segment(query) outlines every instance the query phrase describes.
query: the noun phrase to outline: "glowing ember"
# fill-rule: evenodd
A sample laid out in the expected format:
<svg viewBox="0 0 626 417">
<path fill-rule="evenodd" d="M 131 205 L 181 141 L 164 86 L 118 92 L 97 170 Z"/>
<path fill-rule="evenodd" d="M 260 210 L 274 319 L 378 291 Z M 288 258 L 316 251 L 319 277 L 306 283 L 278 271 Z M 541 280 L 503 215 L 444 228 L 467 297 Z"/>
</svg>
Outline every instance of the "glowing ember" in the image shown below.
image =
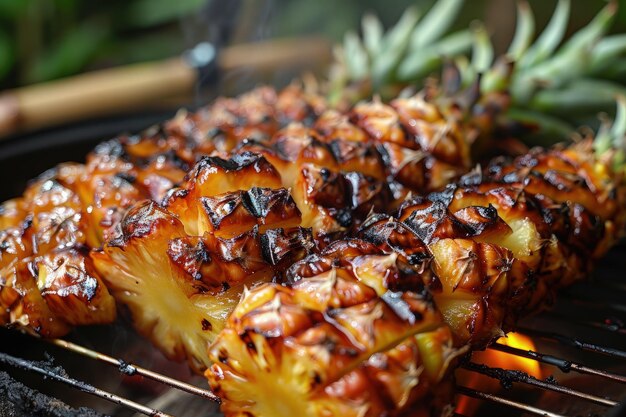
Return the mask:
<svg viewBox="0 0 626 417">
<path fill-rule="evenodd" d="M 529 359 L 490 349 L 483 351 L 477 351 L 472 354 L 472 362 L 489 366 L 495 368 L 499 368 L 522 371 L 538 379 L 542 379 L 542 370 L 539 362 Z M 457 380 L 460 385 L 486 392 L 496 392 L 500 387 L 499 381 L 467 370 L 459 369 L 456 373 Z M 529 337 L 516 333 L 509 333 L 507 336 L 500 338 L 497 342 L 501 344 L 524 350 L 536 350 L 533 342 Z M 474 414 L 480 405 L 480 400 L 475 399 L 464 396 L 457 396 L 457 403 L 456 412 L 460 414 L 470 416 Z"/>
</svg>

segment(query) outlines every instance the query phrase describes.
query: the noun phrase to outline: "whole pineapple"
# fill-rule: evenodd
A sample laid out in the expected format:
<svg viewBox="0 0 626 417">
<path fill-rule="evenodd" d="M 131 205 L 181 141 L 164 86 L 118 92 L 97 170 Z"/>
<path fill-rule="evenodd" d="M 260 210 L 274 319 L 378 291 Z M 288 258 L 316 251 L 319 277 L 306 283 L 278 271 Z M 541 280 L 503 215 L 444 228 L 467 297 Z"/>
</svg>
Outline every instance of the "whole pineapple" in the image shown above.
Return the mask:
<svg viewBox="0 0 626 417">
<path fill-rule="evenodd" d="M 554 291 L 580 278 L 623 232 L 626 211 L 624 137 L 626 130 L 626 102 L 620 102 L 617 121 L 611 131 L 602 131 L 595 140 L 544 150 L 536 149 L 514 160 L 495 159 L 484 171 L 470 174 L 443 191 L 407 200 L 396 217 L 376 214 L 365 222 L 358 238 L 335 241 L 319 254 L 309 256 L 290 268 L 282 283 L 265 284 L 246 292 L 208 352 L 215 364 L 205 373 L 212 388 L 223 400 L 222 408 L 227 416 L 251 415 L 287 416 L 297 412 L 308 417 L 332 415 L 429 415 L 440 412 L 450 378 L 441 379 L 463 348 L 483 348 L 504 333 L 520 315 L 527 314 L 549 302 Z M 428 340 L 432 327 L 421 332 L 412 326 L 427 316 L 415 312 L 415 293 L 424 301 L 432 298 L 446 326 L 438 328 L 439 338 Z M 390 366 L 390 358 L 417 340 L 419 356 L 407 355 L 402 367 Z M 389 308 L 403 321 L 402 331 L 392 331 L 385 325 Z M 344 311 L 365 304 L 372 308 L 360 308 L 357 316 Z M 349 347 L 332 338 L 337 334 L 347 338 Z M 427 364 L 436 365 L 434 374 L 424 374 Z M 335 361 L 336 355 L 349 355 L 350 361 Z M 379 311 L 372 317 L 373 306 L 382 304 Z"/>
</svg>

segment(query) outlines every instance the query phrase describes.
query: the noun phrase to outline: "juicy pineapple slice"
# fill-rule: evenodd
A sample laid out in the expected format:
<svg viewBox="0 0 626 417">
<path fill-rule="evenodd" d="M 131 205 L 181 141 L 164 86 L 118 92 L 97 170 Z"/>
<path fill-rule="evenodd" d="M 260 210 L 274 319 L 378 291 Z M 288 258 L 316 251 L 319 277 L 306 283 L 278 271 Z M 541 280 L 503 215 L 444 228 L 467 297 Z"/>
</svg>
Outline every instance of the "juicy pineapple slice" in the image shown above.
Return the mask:
<svg viewBox="0 0 626 417">
<path fill-rule="evenodd" d="M 401 208 L 397 219 L 386 216 L 372 216 L 366 223 L 360 234 L 367 240 L 379 247 L 389 256 L 394 256 L 412 272 L 411 280 L 418 280 L 429 288 L 446 322 L 452 329 L 456 342 L 460 345 L 469 344 L 483 346 L 503 333 L 502 324 L 507 312 L 507 298 L 510 294 L 510 273 L 514 257 L 510 251 L 499 245 L 481 242 L 481 239 L 494 239 L 499 236 L 510 236 L 512 231 L 493 207 L 469 206 L 451 213 L 449 208 L 454 195 L 453 189 L 442 193 L 435 193 L 426 198 L 418 197 L 405 203 Z M 386 261 L 379 261 L 382 268 Z"/>
<path fill-rule="evenodd" d="M 333 243 L 321 256 L 309 257 L 293 266 L 289 286 L 266 284 L 246 292 L 222 331 L 210 349 L 210 357 L 215 363 L 206 373 L 212 388 L 223 399 L 222 410 L 227 416 L 326 416 L 335 415 L 360 416 L 399 415 L 410 410 L 424 416 L 430 415 L 429 405 L 434 387 L 438 387 L 452 361 L 461 352 L 453 347 L 450 330 L 442 323 L 428 296 L 419 291 L 394 292 L 385 287 L 396 283 L 388 281 L 384 270 L 363 272 L 363 265 L 374 265 L 376 261 L 368 262 L 363 259 L 382 253 L 364 242 L 354 241 Z M 355 274 L 357 265 L 361 265 L 361 274 Z M 396 264 L 389 269 L 399 271 Z M 366 274 L 368 283 L 360 278 Z"/>
<path fill-rule="evenodd" d="M 46 337 L 59 337 L 68 333 L 71 327 L 63 318 L 55 315 L 42 296 L 38 288 L 37 277 L 33 275 L 33 270 L 27 261 L 17 261 L 12 268 L 2 271 L 5 287 L 2 292 L 4 297 L 4 293 L 12 293 L 12 301 L 9 308 L 9 325 Z"/>
<path fill-rule="evenodd" d="M 103 252 L 96 252 L 92 254 L 96 267 L 103 272 L 107 283 L 117 300 L 128 307 L 135 327 L 163 351 L 168 357 L 179 360 L 188 358 L 192 366 L 197 368 L 207 364 L 206 345 L 220 329 L 223 319 L 234 306 L 238 299 L 238 295 L 228 296 L 236 291 L 232 288 L 223 292 L 217 304 L 210 301 L 218 292 L 210 293 L 212 288 L 201 281 L 199 271 L 185 270 L 177 265 L 177 252 L 185 250 L 191 252 L 194 248 L 186 247 L 178 249 L 181 245 L 178 240 L 186 237 L 183 225 L 177 218 L 151 202 L 146 202 L 131 210 L 123 220 L 121 237 L 104 246 Z M 207 251 L 202 246 L 198 252 L 187 253 L 188 258 L 213 263 Z M 183 259 L 183 266 L 188 266 L 188 259 Z"/>
<path fill-rule="evenodd" d="M 463 342 L 471 340 L 475 343 L 485 343 L 503 336 L 501 325 L 504 319 L 509 286 L 507 276 L 512 260 L 511 253 L 496 245 L 481 243 L 468 239 L 442 239 L 428 246 L 433 257 L 432 269 L 441 290 L 435 292 L 434 297 L 446 321 L 452 329 L 456 338 Z"/>
<path fill-rule="evenodd" d="M 181 360 L 186 358 L 194 369 L 202 370 L 210 364 L 207 354 L 207 347 L 224 325 L 226 319 L 239 300 L 244 287 L 270 280 L 274 274 L 274 267 L 287 263 L 302 251 L 310 250 L 311 240 L 302 229 L 274 229 L 261 234 L 257 225 L 235 236 L 223 237 L 208 233 L 203 236 L 189 236 L 180 218 L 148 199 L 132 208 L 121 223 L 121 235 L 105 245 L 102 251 L 92 253 L 95 266 L 105 279 L 116 300 L 129 309 L 134 326 L 172 359 Z"/>
<path fill-rule="evenodd" d="M 67 333 L 73 325 L 111 323 L 115 318 L 115 302 L 92 265 L 85 246 L 90 238 L 87 215 L 75 190 L 85 168 L 78 164 L 65 164 L 44 174 L 29 186 L 23 198 L 13 204 L 9 204 L 0 216 L 5 219 L 2 223 L 11 226 L 0 232 L 0 305 L 3 311 L 2 321 L 6 324 L 48 337 L 59 337 Z M 16 222 L 15 214 L 21 211 L 30 214 L 20 223 Z"/>
</svg>

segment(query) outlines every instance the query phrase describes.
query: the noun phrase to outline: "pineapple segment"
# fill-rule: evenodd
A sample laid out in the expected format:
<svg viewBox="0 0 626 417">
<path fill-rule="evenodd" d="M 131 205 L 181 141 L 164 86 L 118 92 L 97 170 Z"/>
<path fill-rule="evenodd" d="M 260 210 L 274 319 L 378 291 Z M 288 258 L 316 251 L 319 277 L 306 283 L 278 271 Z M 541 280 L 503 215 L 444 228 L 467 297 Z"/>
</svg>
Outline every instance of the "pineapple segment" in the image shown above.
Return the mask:
<svg viewBox="0 0 626 417">
<path fill-rule="evenodd" d="M 42 296 L 38 288 L 37 277 L 33 275 L 34 270 L 27 261 L 16 261 L 12 267 L 2 271 L 4 283 L 2 294 L 3 301 L 11 298 L 9 305 L 9 322 L 11 326 L 15 326 L 31 333 L 50 338 L 59 337 L 68 333 L 71 328 L 62 316 L 58 316 L 54 314 Z"/>
<path fill-rule="evenodd" d="M 454 113 L 445 115 L 442 112 L 442 107 L 426 100 L 421 95 L 416 95 L 409 98 L 396 98 L 390 104 L 398 114 L 401 124 L 408 133 L 407 137 L 414 138 L 414 142 L 404 145 L 409 147 L 422 149 L 437 159 L 449 164 L 463 167 L 465 172 L 471 165 L 470 149 L 474 139 L 470 136 L 478 134 L 468 129 L 462 132 L 462 127 Z"/>
<path fill-rule="evenodd" d="M 224 317 L 237 301 L 237 297 L 220 297 L 221 303 L 210 303 L 202 298 L 214 298 L 220 292 L 206 293 L 211 290 L 202 280 L 181 271 L 167 254 L 171 242 L 186 236 L 182 224 L 172 215 L 150 202 L 146 202 L 132 209 L 122 223 L 122 235 L 105 246 L 102 252 L 96 252 L 92 254 L 96 267 L 102 274 L 118 302 L 128 307 L 135 328 L 161 349 L 166 356 L 178 360 L 188 359 L 193 369 L 201 369 L 209 364 L 206 352 L 207 345 L 221 329 Z M 229 291 L 236 292 L 236 286 Z"/>
<path fill-rule="evenodd" d="M 512 254 L 504 248 L 467 239 L 442 239 L 429 246 L 433 259 L 433 270 L 441 289 L 434 293 L 435 302 L 440 307 L 445 320 L 452 329 L 455 336 L 461 343 L 467 340 L 479 345 L 486 344 L 504 335 L 501 327 L 506 311 L 506 301 L 509 291 L 508 272 L 511 268 Z"/>
<path fill-rule="evenodd" d="M 76 185 L 77 193 L 85 210 L 87 216 L 88 230 L 93 231 L 88 243 L 93 247 L 97 247 L 115 235 L 115 228 L 128 208 L 137 201 L 147 197 L 149 193 L 137 182 L 138 170 L 132 163 L 107 155 L 94 155 L 90 159 L 83 173 Z"/>
<path fill-rule="evenodd" d="M 383 268 L 379 269 L 376 283 L 375 272 L 370 271 L 366 280 L 362 280 L 365 274 L 356 275 L 354 266 L 375 264 L 376 260 L 364 261 L 370 251 L 381 253 L 363 241 L 340 241 L 325 249 L 321 255 L 304 259 L 291 268 L 289 285 L 266 284 L 246 292 L 208 353 L 215 364 L 205 372 L 213 391 L 223 398 L 222 409 L 226 416 L 285 416 L 300 415 L 311 417 L 338 415 L 373 417 L 383 415 L 398 416 L 410 410 L 417 410 L 427 417 L 433 390 L 442 388 L 440 383 L 460 351 L 454 348 L 451 334 L 425 294 L 410 291 L 394 292 L 385 287 L 387 282 Z"/>
<path fill-rule="evenodd" d="M 21 200 L 15 204 L 9 204 L 0 217 L 7 219 L 3 223 L 12 225 L 0 232 L 0 306 L 3 311 L 1 318 L 4 324 L 20 327 L 27 331 L 49 337 L 59 337 L 65 335 L 73 325 L 111 323 L 115 318 L 115 302 L 89 260 L 86 244 L 96 236 L 90 231 L 88 217 L 75 190 L 84 172 L 84 165 L 67 163 L 45 173 L 29 186 Z M 29 214 L 21 223 L 16 222 L 14 216 L 19 212 Z"/>
<path fill-rule="evenodd" d="M 107 324 L 113 322 L 116 316 L 115 302 L 104 283 L 96 272 L 91 260 L 88 256 L 73 249 L 69 249 L 48 254 L 38 257 L 32 262 L 33 267 L 38 273 L 37 278 L 39 291 L 52 313 L 72 326 L 92 324 Z"/>
<path fill-rule="evenodd" d="M 248 152 L 236 155 L 227 160 L 217 157 L 205 157 L 198 162 L 187 176 L 182 188 L 171 190 L 165 201 L 166 208 L 176 215 L 183 221 L 186 232 L 191 235 L 200 235 L 210 227 L 207 221 L 205 209 L 202 205 L 198 204 L 201 198 L 242 190 L 247 190 L 253 187 L 270 188 L 282 188 L 281 176 L 272 165 L 262 156 Z"/>
<path fill-rule="evenodd" d="M 148 338 L 170 358 L 177 360 L 187 359 L 194 370 L 202 371 L 210 364 L 207 354 L 207 346 L 224 326 L 225 320 L 238 302 L 244 288 L 268 281 L 274 276 L 274 268 L 280 269 L 295 257 L 306 253 L 313 244 L 303 229 L 274 229 L 261 235 L 256 226 L 251 230 L 230 238 L 207 234 L 203 236 L 189 236 L 186 232 L 183 223 L 173 214 L 151 201 L 144 201 L 131 209 L 121 222 L 121 235 L 105 245 L 101 252 L 91 252 L 94 263 L 118 302 L 128 308 L 135 328 Z"/>
<path fill-rule="evenodd" d="M 258 226 L 261 233 L 269 227 L 275 228 L 279 227 L 286 228 L 300 226 L 301 218 L 300 213 L 289 192 L 283 188 L 275 190 L 267 188 L 254 187 L 247 191 L 239 191 L 217 195 L 212 197 L 202 197 L 201 200 L 205 216 L 200 220 L 201 224 L 198 231 L 200 235 L 208 232 L 220 237 L 232 237 Z"/>
<path fill-rule="evenodd" d="M 515 266 L 515 255 L 503 246 L 487 242 L 512 235 L 512 229 L 499 215 L 495 207 L 469 206 L 450 212 L 455 194 L 453 187 L 439 193 L 433 193 L 426 197 L 417 197 L 404 203 L 401 207 L 397 219 L 386 216 L 372 216 L 365 224 L 360 233 L 363 238 L 380 248 L 387 257 L 378 259 L 378 265 L 368 265 L 365 272 L 383 268 L 393 259 L 411 273 L 395 274 L 388 270 L 385 279 L 400 287 L 412 283 L 419 282 L 430 290 L 446 322 L 451 327 L 457 345 L 469 344 L 482 347 L 503 333 L 502 326 L 509 308 L 507 302 L 512 290 L 511 284 L 518 276 L 511 276 L 512 271 L 522 273 Z"/>
<path fill-rule="evenodd" d="M 478 238 L 479 241 L 496 244 L 510 250 L 515 258 L 524 262 L 531 268 L 536 269 L 541 261 L 541 251 L 544 245 L 544 242 L 535 225 L 528 217 L 521 219 L 513 219 L 507 222 L 512 232 L 500 235 L 491 235 Z"/>
</svg>

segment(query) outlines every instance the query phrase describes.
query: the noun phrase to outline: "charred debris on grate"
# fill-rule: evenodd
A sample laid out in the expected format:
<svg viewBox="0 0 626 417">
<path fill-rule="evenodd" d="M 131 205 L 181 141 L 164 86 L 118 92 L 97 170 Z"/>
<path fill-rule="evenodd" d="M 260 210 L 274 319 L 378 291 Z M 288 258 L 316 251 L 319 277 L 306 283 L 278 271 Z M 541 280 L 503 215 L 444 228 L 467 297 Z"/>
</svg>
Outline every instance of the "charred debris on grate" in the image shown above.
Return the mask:
<svg viewBox="0 0 626 417">
<path fill-rule="evenodd" d="M 28 387 L 12 378 L 5 372 L 0 372 L 0 417 L 13 417 L 17 416 L 40 417 L 103 417 L 105 416 L 92 409 L 84 407 L 76 409 L 70 407 L 58 400 L 45 395 Z"/>
</svg>

